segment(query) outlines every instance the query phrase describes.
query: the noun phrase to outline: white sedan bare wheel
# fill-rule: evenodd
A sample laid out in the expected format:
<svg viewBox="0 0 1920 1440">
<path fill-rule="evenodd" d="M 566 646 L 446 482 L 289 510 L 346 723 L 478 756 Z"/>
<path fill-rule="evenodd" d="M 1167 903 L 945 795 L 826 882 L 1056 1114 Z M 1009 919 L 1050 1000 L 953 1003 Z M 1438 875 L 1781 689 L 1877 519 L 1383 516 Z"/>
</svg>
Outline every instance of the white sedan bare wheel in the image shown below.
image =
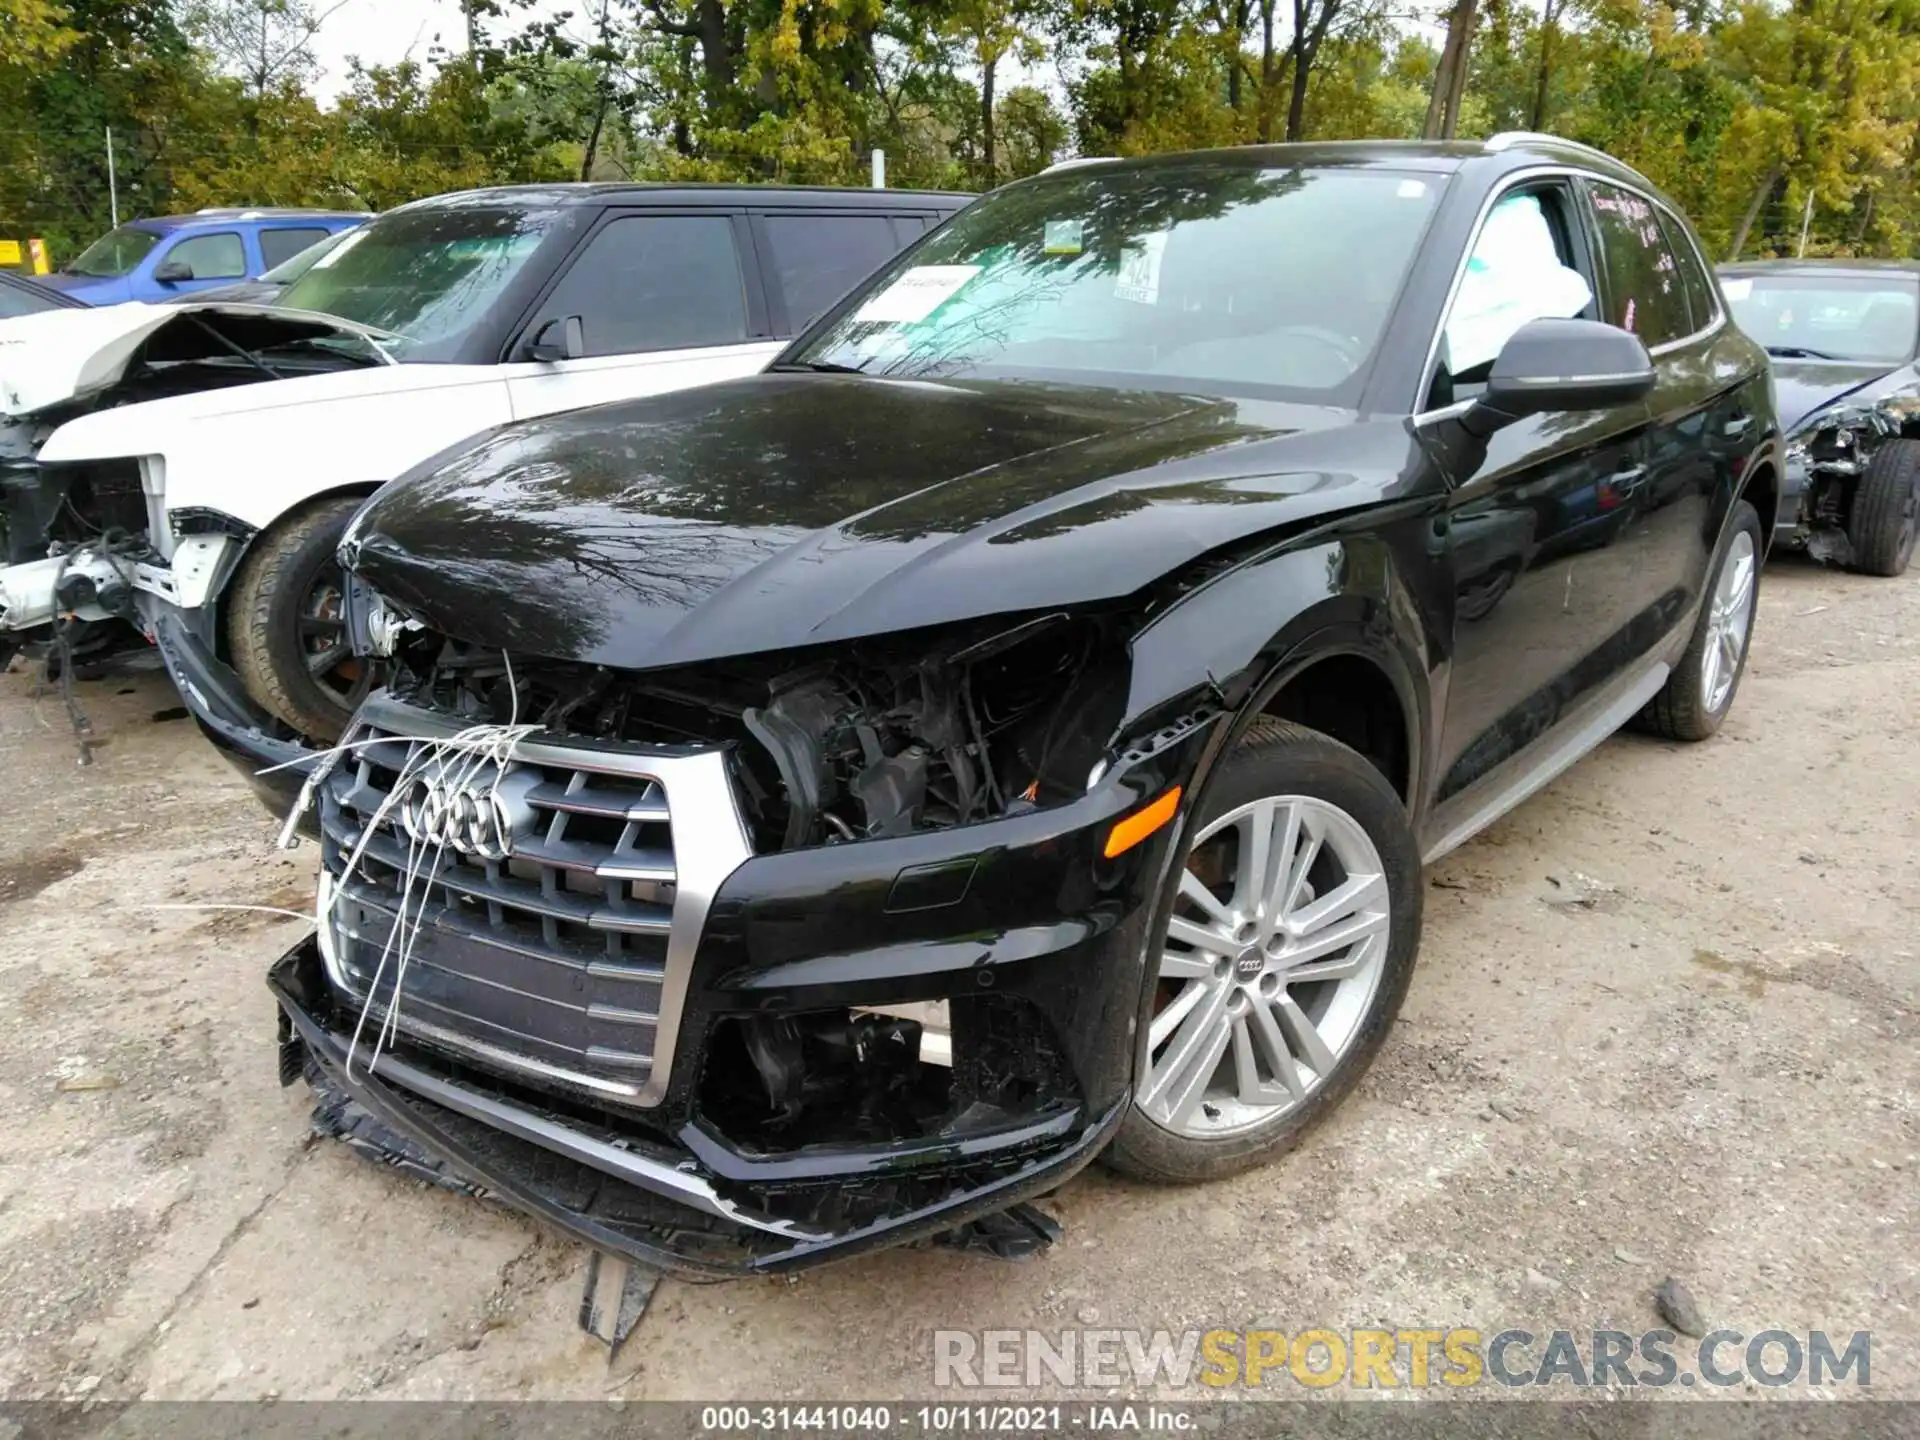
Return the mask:
<svg viewBox="0 0 1920 1440">
<path fill-rule="evenodd" d="M 1314 796 L 1289 793 L 1244 803 L 1204 826 L 1192 843 L 1159 963 L 1161 999 L 1148 1031 L 1148 1067 L 1137 1092 L 1137 1105 L 1155 1123 L 1187 1139 L 1211 1140 L 1263 1125 L 1303 1104 L 1355 1044 L 1386 968 L 1391 929 L 1390 891 L 1380 853 L 1361 825 L 1340 807 Z"/>
</svg>

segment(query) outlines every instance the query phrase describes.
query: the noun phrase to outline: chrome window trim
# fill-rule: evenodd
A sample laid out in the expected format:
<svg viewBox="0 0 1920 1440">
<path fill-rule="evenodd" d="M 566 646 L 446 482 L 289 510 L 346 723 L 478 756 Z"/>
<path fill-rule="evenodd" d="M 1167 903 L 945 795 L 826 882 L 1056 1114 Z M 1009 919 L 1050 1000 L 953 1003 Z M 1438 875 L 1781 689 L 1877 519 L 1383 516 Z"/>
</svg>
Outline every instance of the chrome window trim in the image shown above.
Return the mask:
<svg viewBox="0 0 1920 1440">
<path fill-rule="evenodd" d="M 1607 185 L 1636 195 L 1664 215 L 1672 216 L 1698 260 L 1705 261 L 1688 227 L 1667 204 L 1642 187 L 1571 164 L 1541 164 L 1510 173 L 1489 192 L 1475 219 L 1469 241 L 1457 260 L 1455 270 L 1428 345 L 1415 401 L 1422 401 L 1430 393 L 1446 323 L 1465 277 L 1466 267 L 1493 207 L 1511 191 L 1546 180 L 1574 180 Z M 1707 267 L 1715 302 L 1715 314 L 1709 325 L 1648 350 L 1649 356 L 1654 359 L 1716 333 L 1727 324 L 1727 312 L 1719 294 L 1718 280 L 1711 267 Z M 1464 411 L 1472 402 L 1459 400 L 1448 406 L 1413 410 L 1410 422 L 1417 427 Z M 1604 269 L 1604 259 L 1595 247 L 1595 264 Z"/>
<path fill-rule="evenodd" d="M 665 791 L 676 864 L 676 882 L 652 1057 L 645 1082 L 631 1091 L 628 1103 L 640 1108 L 657 1107 L 666 1096 L 693 966 L 709 910 L 723 882 L 754 854 L 728 773 L 725 750 L 610 745 L 555 735 L 516 742 L 511 757 L 528 762 L 653 780 Z M 357 719 L 398 737 L 429 739 L 449 737 L 468 727 L 459 720 L 396 701 L 382 692 L 367 700 Z M 484 1058 L 554 1075 L 605 1092 L 624 1089 L 603 1079 L 584 1077 L 523 1057 L 494 1052 Z M 426 1038 L 475 1050 L 465 1039 L 436 1034 Z M 398 1023 L 402 1030 L 421 1028 L 403 1012 Z M 322 932 L 328 928 L 329 916 L 323 902 L 319 917 Z"/>
</svg>

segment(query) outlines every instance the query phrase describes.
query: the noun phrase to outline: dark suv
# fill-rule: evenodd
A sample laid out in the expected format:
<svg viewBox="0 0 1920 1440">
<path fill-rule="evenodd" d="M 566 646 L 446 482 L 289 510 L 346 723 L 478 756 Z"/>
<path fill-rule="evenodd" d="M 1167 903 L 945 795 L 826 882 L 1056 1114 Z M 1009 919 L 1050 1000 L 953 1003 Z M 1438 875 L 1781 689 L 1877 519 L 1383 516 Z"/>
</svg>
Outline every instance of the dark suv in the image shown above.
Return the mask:
<svg viewBox="0 0 1920 1440">
<path fill-rule="evenodd" d="M 376 1113 L 401 1142 L 601 1247 L 671 1268 L 722 1273 L 789 1267 L 957 1226 L 1054 1185 L 1102 1152 L 1127 1174 L 1177 1182 L 1226 1175 L 1279 1152 L 1353 1086 L 1403 1000 L 1421 934 L 1422 864 L 1462 843 L 1631 719 L 1669 740 L 1702 740 L 1723 722 L 1741 676 L 1777 494 L 1780 450 L 1763 352 L 1733 327 L 1687 223 L 1639 176 L 1590 149 L 1523 135 L 1476 144 L 1283 146 L 1073 165 L 982 199 L 861 287 L 755 378 L 503 428 L 389 486 L 349 526 L 341 555 L 360 588 L 353 623 L 392 665 L 338 757 L 308 780 L 325 839 L 318 933 L 275 965 L 284 1065 Z"/>
</svg>

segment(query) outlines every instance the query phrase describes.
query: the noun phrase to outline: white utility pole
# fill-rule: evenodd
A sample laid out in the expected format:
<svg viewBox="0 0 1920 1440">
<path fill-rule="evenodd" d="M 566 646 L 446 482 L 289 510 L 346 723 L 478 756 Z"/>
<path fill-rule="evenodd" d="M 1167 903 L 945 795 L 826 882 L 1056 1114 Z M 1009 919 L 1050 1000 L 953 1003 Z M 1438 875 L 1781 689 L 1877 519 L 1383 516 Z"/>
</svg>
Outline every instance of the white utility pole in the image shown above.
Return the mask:
<svg viewBox="0 0 1920 1440">
<path fill-rule="evenodd" d="M 1807 244 L 1814 196 L 1814 191 L 1810 185 L 1803 214 L 1803 222 L 1799 240 L 1797 258 L 1804 258 Z"/>
<path fill-rule="evenodd" d="M 886 171 L 885 156 L 885 151 L 876 147 L 871 153 L 871 184 L 873 189 L 884 189 L 886 185 L 885 175 Z"/>
<path fill-rule="evenodd" d="M 107 164 L 109 173 L 110 207 L 111 226 L 117 229 L 119 224 L 117 196 L 117 181 L 112 131 L 109 125 L 105 130 Z"/>
</svg>

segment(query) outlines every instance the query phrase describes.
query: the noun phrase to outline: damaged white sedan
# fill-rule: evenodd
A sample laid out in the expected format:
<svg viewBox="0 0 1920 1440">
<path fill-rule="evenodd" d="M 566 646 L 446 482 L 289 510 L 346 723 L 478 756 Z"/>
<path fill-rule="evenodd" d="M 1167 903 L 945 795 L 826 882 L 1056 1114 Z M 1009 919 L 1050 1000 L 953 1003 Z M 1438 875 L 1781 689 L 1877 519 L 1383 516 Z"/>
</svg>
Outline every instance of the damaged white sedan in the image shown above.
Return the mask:
<svg viewBox="0 0 1920 1440">
<path fill-rule="evenodd" d="M 127 635 L 120 621 L 137 621 L 135 593 L 144 589 L 174 602 L 185 585 L 188 605 L 205 599 L 229 537 L 179 534 L 165 519 L 163 453 L 110 454 L 115 434 L 75 423 L 128 406 L 135 423 L 151 406 L 185 398 L 204 416 L 226 413 L 231 388 L 294 376 L 329 377 L 338 372 L 384 369 L 391 364 L 375 330 L 326 316 L 225 304 L 158 306 L 130 304 L 93 310 L 49 312 L 0 324 L 0 560 L 0 661 L 33 639 L 52 639 L 55 619 L 67 620 L 66 644 L 82 651 L 110 646 Z"/>
<path fill-rule="evenodd" d="M 276 307 L 212 304 L 123 307 L 0 324 L 0 639 L 0 660 L 30 640 L 51 641 L 63 663 L 134 630 L 157 643 L 194 711 L 285 738 L 333 739 L 365 695 L 372 676 L 348 644 L 337 545 L 351 515 L 380 486 L 450 447 L 506 422 L 754 374 L 802 325 L 877 265 L 971 198 L 903 191 L 799 191 L 768 188 L 564 185 L 469 192 L 398 208 L 350 234 L 287 288 Z"/>
</svg>

